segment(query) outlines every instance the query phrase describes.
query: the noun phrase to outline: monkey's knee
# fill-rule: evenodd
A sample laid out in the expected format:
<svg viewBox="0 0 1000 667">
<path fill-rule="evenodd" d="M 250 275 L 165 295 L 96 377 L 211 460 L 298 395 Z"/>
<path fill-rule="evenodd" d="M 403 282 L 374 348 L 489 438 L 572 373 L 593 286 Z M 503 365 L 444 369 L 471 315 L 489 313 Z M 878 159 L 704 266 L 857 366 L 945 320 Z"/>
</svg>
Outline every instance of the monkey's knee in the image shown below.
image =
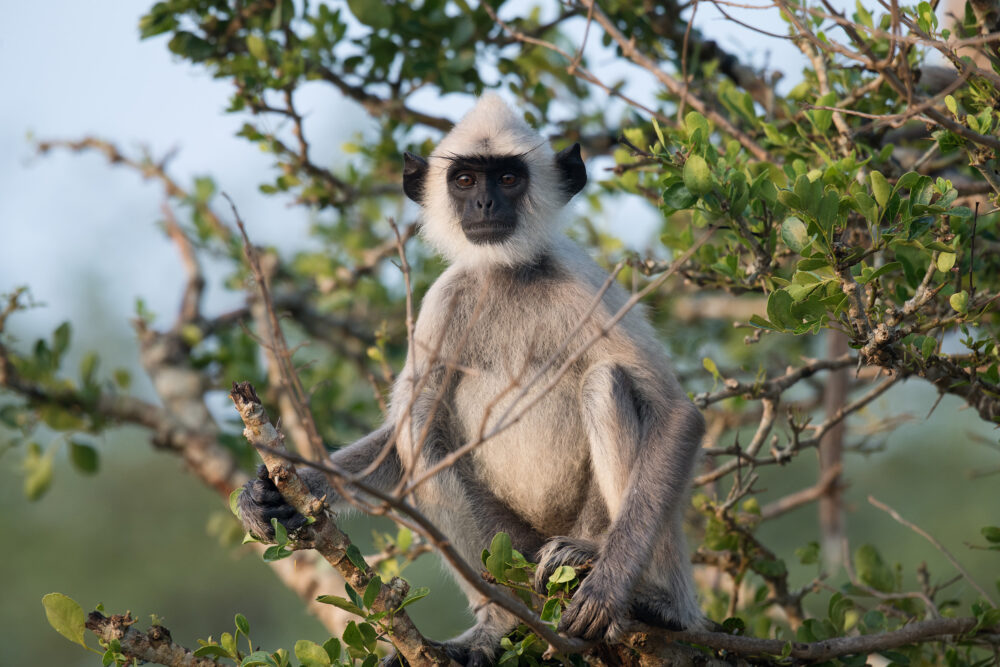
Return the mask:
<svg viewBox="0 0 1000 667">
<path fill-rule="evenodd" d="M 563 536 L 551 538 L 540 550 L 536 556 L 537 564 L 533 581 L 536 591 L 543 594 L 547 592 L 547 584 L 550 578 L 560 566 L 572 566 L 582 580 L 598 556 L 599 548 L 594 541 Z"/>
</svg>

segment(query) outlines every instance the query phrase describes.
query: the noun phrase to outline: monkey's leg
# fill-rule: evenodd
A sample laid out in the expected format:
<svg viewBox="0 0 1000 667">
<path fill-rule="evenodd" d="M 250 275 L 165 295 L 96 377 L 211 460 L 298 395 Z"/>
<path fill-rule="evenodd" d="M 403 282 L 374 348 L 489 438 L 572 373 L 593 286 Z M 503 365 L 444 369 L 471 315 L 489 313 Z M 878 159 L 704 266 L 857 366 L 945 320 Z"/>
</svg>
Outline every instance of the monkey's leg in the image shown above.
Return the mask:
<svg viewBox="0 0 1000 667">
<path fill-rule="evenodd" d="M 679 553 L 684 544 L 679 529 L 683 499 L 703 430 L 702 416 L 684 397 L 650 396 L 641 394 L 639 385 L 622 365 L 609 363 L 595 366 L 585 375 L 581 395 L 581 409 L 588 435 L 594 473 L 613 520 L 593 569 L 580 586 L 562 618 L 560 629 L 570 634 L 592 639 L 602 637 L 615 640 L 621 633 L 631 605 L 631 595 L 656 553 L 657 547 L 668 545 L 670 553 L 656 561 L 669 570 L 662 575 L 669 585 L 685 581 L 687 570 Z M 687 605 L 693 596 L 676 597 L 678 602 Z M 678 615 L 689 616 L 689 609 Z"/>
<path fill-rule="evenodd" d="M 247 483 L 238 499 L 239 514 L 245 529 L 263 539 L 273 539 L 274 533 L 270 520 L 275 517 L 289 530 L 294 530 L 304 524 L 304 518 L 285 502 L 267 475 L 267 470 L 262 465 L 258 470 L 257 478 Z M 350 474 L 357 474 L 367 469 L 388 444 L 394 432 L 393 424 L 387 424 L 358 441 L 333 453 L 330 457 L 330 463 Z M 298 474 L 316 497 L 326 496 L 328 504 L 336 509 L 345 507 L 346 502 L 329 483 L 323 471 L 299 465 Z M 379 466 L 363 480 L 370 486 L 383 489 L 389 489 L 399 481 L 401 472 L 398 456 L 394 449 L 385 458 Z"/>
</svg>

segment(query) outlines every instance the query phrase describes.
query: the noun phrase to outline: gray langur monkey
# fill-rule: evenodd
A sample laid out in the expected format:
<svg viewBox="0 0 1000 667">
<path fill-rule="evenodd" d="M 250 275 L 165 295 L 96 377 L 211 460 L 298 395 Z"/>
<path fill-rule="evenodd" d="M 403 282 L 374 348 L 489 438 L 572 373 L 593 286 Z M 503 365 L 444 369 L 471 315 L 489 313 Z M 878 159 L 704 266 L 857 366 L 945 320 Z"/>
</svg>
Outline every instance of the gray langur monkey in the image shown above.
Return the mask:
<svg viewBox="0 0 1000 667">
<path fill-rule="evenodd" d="M 609 275 L 559 231 L 565 205 L 587 182 L 579 144 L 557 153 L 496 95 L 485 95 L 425 159 L 406 153 L 403 191 L 422 207 L 422 236 L 451 263 L 423 298 L 410 355 L 394 386 L 386 422 L 372 434 L 332 454 L 332 463 L 350 473 L 361 473 L 392 442 L 391 454 L 363 481 L 383 489 L 393 488 L 406 475 L 418 476 L 486 429 L 487 433 L 508 410 L 528 406 L 519 419 L 414 489 L 415 506 L 439 527 L 468 562 L 475 564 L 496 533 L 507 532 L 516 549 L 539 564 L 535 583 L 540 591 L 558 566 L 593 564 L 562 616 L 560 630 L 575 637 L 617 639 L 631 618 L 671 628 L 698 628 L 705 622 L 693 590 L 682 522 L 686 494 L 704 430 L 703 418 L 679 385 L 653 329 L 636 307 L 557 376 L 562 364 L 624 305 L 629 295 L 616 283 L 601 294 Z M 501 637 L 518 625 L 514 616 L 488 603 L 466 582 L 458 578 L 478 616 L 476 626 L 443 645 L 450 656 L 466 665 L 492 665 Z M 270 536 L 272 516 L 293 528 L 303 520 L 282 499 L 264 473 L 243 492 L 238 503 L 245 527 L 258 536 Z M 338 506 L 346 506 L 321 472 L 301 471 L 312 492 Z M 528 388 L 520 383 L 538 375 L 540 380 Z"/>
</svg>

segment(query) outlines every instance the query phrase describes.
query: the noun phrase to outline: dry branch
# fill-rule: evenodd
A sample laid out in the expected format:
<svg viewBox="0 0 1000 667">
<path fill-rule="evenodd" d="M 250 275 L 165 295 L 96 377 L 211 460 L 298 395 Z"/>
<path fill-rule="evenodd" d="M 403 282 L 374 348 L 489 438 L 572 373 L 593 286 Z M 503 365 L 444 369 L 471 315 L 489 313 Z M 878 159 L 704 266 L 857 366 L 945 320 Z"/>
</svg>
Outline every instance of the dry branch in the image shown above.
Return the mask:
<svg viewBox="0 0 1000 667">
<path fill-rule="evenodd" d="M 89 613 L 85 626 L 106 643 L 116 639 L 121 647 L 121 653 L 129 657 L 152 663 L 174 667 L 217 667 L 218 663 L 213 659 L 194 656 L 191 650 L 173 642 L 169 630 L 159 625 L 153 625 L 145 634 L 131 627 L 137 621 L 129 614 L 106 617 L 98 611 Z"/>
<path fill-rule="evenodd" d="M 351 541 L 336 525 L 323 500 L 314 497 L 286 458 L 279 455 L 284 449 L 283 438 L 270 422 L 256 393 L 249 383 L 235 384 L 230 395 L 245 425 L 244 436 L 258 450 L 268 469 L 269 475 L 284 498 L 304 516 L 315 520 L 306 530 L 309 536 L 302 540 L 323 556 L 345 579 L 357 591 L 362 594 L 375 574 L 367 565 L 359 566 L 346 556 Z M 385 582 L 371 607 L 375 612 L 388 612 L 387 616 L 379 622 L 395 647 L 413 667 L 446 664 L 451 663 L 436 646 L 423 637 L 405 611 L 397 610 L 409 591 L 408 583 L 398 578 Z"/>
</svg>

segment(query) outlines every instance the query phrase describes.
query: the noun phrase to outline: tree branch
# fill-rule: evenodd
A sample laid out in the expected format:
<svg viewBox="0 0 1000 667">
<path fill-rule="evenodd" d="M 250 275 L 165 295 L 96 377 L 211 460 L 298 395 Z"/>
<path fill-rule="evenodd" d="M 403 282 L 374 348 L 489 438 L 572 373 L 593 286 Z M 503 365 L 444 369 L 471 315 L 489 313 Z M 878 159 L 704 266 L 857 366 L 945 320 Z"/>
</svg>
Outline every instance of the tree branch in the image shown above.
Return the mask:
<svg viewBox="0 0 1000 667">
<path fill-rule="evenodd" d="M 128 611 L 125 615 L 106 616 L 94 610 L 88 616 L 85 626 L 106 643 L 116 639 L 121 647 L 121 653 L 131 658 L 172 667 L 219 667 L 215 659 L 195 657 L 191 650 L 172 642 L 170 631 L 160 625 L 153 625 L 145 634 L 131 627 L 136 621 Z"/>
</svg>

